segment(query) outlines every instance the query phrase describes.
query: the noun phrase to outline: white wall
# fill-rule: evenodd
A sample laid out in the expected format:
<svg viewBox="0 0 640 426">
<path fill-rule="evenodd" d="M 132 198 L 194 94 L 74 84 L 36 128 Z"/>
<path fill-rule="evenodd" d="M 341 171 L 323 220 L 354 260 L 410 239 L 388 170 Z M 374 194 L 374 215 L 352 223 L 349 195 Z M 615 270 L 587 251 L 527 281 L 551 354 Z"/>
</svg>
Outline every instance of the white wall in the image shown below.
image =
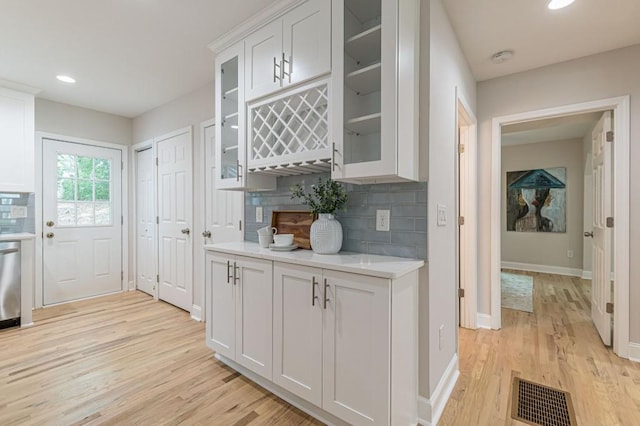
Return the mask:
<svg viewBox="0 0 640 426">
<path fill-rule="evenodd" d="M 640 159 L 640 80 L 637 73 L 640 68 L 640 44 L 629 47 L 482 82 L 478 83 L 478 111 L 479 161 L 478 194 L 491 194 L 491 121 L 494 117 L 619 96 L 630 95 L 630 164 L 637 164 Z M 640 278 L 640 263 L 632 260 L 640 258 L 640 216 L 632 214 L 630 220 L 630 293 L 630 337 L 632 342 L 640 342 L 640 310 L 634 308 L 640 305 L 640 286 L 636 285 Z M 479 226 L 479 312 L 490 314 L 490 231 L 488 226 Z M 640 210 L 640 167 L 630 167 L 630 212 Z M 479 224 L 490 224 L 490 210 L 482 207 L 479 211 Z"/>
<path fill-rule="evenodd" d="M 426 23 L 424 13 L 429 13 L 430 39 L 429 58 L 430 78 L 429 99 L 429 154 L 428 172 L 429 182 L 428 207 L 428 298 L 421 300 L 427 304 L 428 323 L 424 324 L 421 318 L 420 327 L 428 326 L 428 347 L 420 346 L 423 352 L 426 348 L 428 355 L 428 374 L 420 370 L 420 395 L 430 398 L 457 350 L 457 322 L 456 307 L 458 302 L 456 276 L 456 199 L 457 125 L 456 121 L 457 111 L 456 89 L 464 96 L 473 110 L 476 104 L 476 84 L 453 31 L 441 0 L 430 0 L 430 10 L 425 11 L 427 2 L 423 1 L 422 24 Z M 441 228 L 436 225 L 437 204 L 445 204 L 447 211 L 447 225 Z M 439 342 L 439 330 L 442 325 L 444 330 L 441 348 Z M 421 48 L 422 55 L 427 53 L 424 44 Z M 423 356 L 421 351 L 421 361 L 425 362 Z M 425 117 L 425 110 L 420 115 Z"/>
<path fill-rule="evenodd" d="M 56 134 L 124 145 L 130 145 L 132 138 L 132 120 L 128 118 L 70 105 L 37 98 L 35 102 L 35 130 Z"/>
<path fill-rule="evenodd" d="M 576 269 L 581 271 L 583 263 L 583 217 L 584 205 L 583 200 L 584 190 L 583 139 L 573 139 L 502 147 L 501 199 L 503 207 L 501 211 L 501 261 Z M 506 172 L 517 171 L 565 166 L 567 175 L 566 186 L 566 233 L 527 232 L 506 231 Z M 574 258 L 568 258 L 567 253 L 568 249 L 574 252 Z"/>
<path fill-rule="evenodd" d="M 201 234 L 204 230 L 204 182 L 199 178 L 203 167 L 203 146 L 200 131 L 200 123 L 214 117 L 214 86 L 213 82 L 204 87 L 145 113 L 133 119 L 133 143 L 139 143 L 184 127 L 193 126 L 193 191 L 194 197 L 193 214 L 194 222 L 191 227 L 192 231 L 194 258 L 194 283 L 193 292 L 195 305 L 202 307 L 204 302 L 201 297 L 204 283 L 204 262 L 203 241 Z M 133 271 L 133 244 L 135 237 L 130 231 L 129 245 L 131 266 L 130 280 L 134 280 Z M 133 223 L 133 210 L 130 214 L 130 223 Z M 130 176 L 130 182 L 135 182 L 134 176 Z"/>
</svg>

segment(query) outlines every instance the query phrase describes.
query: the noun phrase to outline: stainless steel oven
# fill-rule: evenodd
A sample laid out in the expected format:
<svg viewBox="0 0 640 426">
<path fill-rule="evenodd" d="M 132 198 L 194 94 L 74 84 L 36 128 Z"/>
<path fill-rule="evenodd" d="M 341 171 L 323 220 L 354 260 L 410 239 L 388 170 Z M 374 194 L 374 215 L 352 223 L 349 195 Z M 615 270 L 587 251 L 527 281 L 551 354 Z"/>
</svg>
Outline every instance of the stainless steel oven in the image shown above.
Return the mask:
<svg viewBox="0 0 640 426">
<path fill-rule="evenodd" d="M 11 241 L 7 242 L 0 242 L 0 328 L 4 328 L 13 326 L 20 325 L 21 307 L 21 266 L 20 245 L 20 241 Z"/>
</svg>

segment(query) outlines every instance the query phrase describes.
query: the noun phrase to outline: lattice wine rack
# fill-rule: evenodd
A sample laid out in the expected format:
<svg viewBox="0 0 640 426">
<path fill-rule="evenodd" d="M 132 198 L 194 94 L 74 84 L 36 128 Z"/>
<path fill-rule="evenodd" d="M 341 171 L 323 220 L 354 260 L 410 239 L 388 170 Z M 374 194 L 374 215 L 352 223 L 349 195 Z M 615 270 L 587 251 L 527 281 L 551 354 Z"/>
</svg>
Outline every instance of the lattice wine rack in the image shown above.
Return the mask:
<svg viewBox="0 0 640 426">
<path fill-rule="evenodd" d="M 301 87 L 269 101 L 252 105 L 249 110 L 250 123 L 249 134 L 248 167 L 249 172 L 283 176 L 305 174 L 329 170 L 331 162 L 331 148 L 329 143 L 328 84 L 326 80 Z"/>
</svg>

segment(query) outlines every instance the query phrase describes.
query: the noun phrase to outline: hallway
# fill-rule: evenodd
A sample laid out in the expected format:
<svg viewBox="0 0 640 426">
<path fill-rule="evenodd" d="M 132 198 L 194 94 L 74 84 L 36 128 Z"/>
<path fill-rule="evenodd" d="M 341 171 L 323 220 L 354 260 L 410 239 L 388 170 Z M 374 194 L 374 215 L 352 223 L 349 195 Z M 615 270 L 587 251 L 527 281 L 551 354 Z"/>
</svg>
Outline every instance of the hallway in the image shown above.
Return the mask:
<svg viewBox="0 0 640 426">
<path fill-rule="evenodd" d="M 534 314 L 502 308 L 503 327 L 500 331 L 460 329 L 460 376 L 439 423 L 443 425 L 482 425 L 523 424 L 512 420 L 510 411 L 512 378 L 516 376 L 552 387 L 567 391 L 571 394 L 578 424 L 582 426 L 599 425 L 629 425 L 640 424 L 640 364 L 618 358 L 609 348 L 604 347 L 590 318 L 590 281 L 573 277 L 536 273 L 523 273 L 534 276 Z"/>
</svg>

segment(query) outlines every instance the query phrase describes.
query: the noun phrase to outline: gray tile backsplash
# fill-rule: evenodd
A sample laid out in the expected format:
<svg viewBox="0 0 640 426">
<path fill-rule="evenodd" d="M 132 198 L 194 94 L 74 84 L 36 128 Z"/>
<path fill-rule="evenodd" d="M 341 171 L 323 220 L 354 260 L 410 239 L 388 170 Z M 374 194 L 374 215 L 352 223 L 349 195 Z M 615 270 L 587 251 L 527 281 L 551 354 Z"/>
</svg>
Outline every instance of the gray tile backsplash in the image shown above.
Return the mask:
<svg viewBox="0 0 640 426">
<path fill-rule="evenodd" d="M 35 197 L 33 193 L 0 193 L 0 234 L 26 232 L 35 233 Z M 11 206 L 27 206 L 27 218 L 11 218 Z"/>
<path fill-rule="evenodd" d="M 343 243 L 342 250 L 364 253 L 427 259 L 427 182 L 409 182 L 405 183 L 361 185 L 345 184 L 349 195 L 347 212 L 337 212 L 337 217 L 343 228 Z M 290 198 L 290 188 L 295 184 L 300 183 L 308 187 L 317 182 L 320 176 L 323 180 L 329 178 L 329 172 L 309 175 L 285 177 L 278 177 L 276 190 L 268 192 L 249 192 L 245 194 L 245 240 L 258 242 L 256 229 L 270 224 L 272 210 L 288 210 L 307 209 Z M 375 230 L 376 210 L 391 210 L 390 232 L 381 232 Z M 255 223 L 255 206 L 263 206 L 263 223 Z"/>
</svg>

